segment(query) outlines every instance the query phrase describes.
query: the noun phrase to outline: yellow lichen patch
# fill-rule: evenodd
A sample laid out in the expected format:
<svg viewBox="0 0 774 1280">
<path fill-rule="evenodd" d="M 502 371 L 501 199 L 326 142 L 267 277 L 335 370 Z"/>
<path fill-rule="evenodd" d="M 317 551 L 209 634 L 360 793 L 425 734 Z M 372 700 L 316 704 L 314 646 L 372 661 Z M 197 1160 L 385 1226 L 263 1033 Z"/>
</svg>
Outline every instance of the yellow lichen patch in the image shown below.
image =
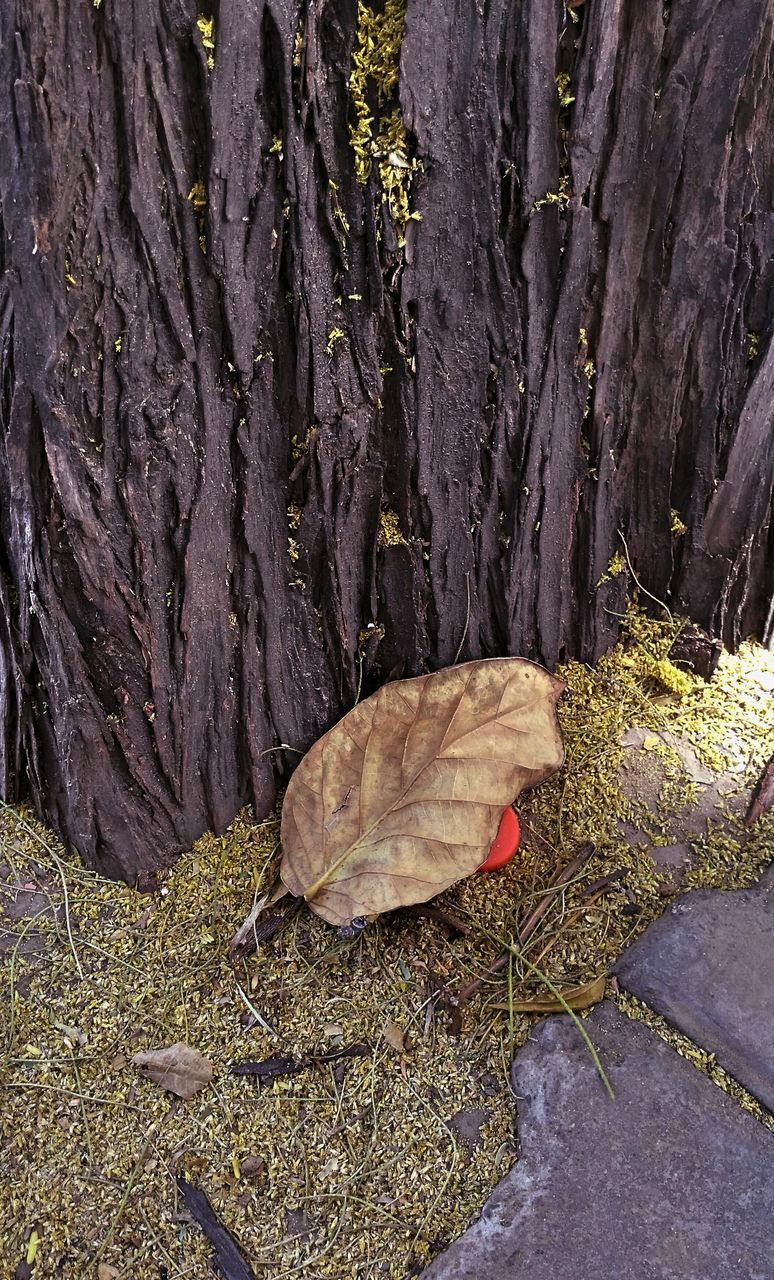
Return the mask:
<svg viewBox="0 0 774 1280">
<path fill-rule="evenodd" d="M 334 326 L 329 333 L 325 349 L 326 353 L 330 358 L 333 354 L 336 344 L 346 337 L 345 331 L 338 326 Z"/>
<path fill-rule="evenodd" d="M 378 544 L 383 547 L 399 545 L 407 545 L 406 539 L 401 531 L 399 517 L 395 511 L 389 508 L 381 511 L 379 519 Z"/>
<path fill-rule="evenodd" d="M 682 536 L 687 532 L 687 527 L 680 517 L 679 512 L 671 508 L 670 515 L 670 528 L 672 533 L 676 536 Z"/>
<path fill-rule="evenodd" d="M 570 89 L 571 77 L 567 72 L 559 74 L 556 78 L 557 91 L 561 108 L 567 108 L 575 101 L 575 97 L 570 94 Z"/>
<path fill-rule="evenodd" d="M 534 201 L 532 208 L 532 212 L 536 212 L 546 206 L 554 205 L 564 209 L 569 203 L 570 197 L 568 189 L 569 180 L 567 174 L 560 177 L 559 189 L 555 192 L 552 191 L 546 192 L 544 196 Z"/>
<path fill-rule="evenodd" d="M 193 204 L 194 208 L 198 211 L 206 207 L 207 203 L 207 198 L 205 188 L 203 183 L 199 180 L 189 191 L 187 199 Z"/>
<path fill-rule="evenodd" d="M 606 570 L 597 583 L 597 589 L 607 582 L 623 573 L 627 572 L 627 563 L 619 551 L 613 554 Z"/>
<path fill-rule="evenodd" d="M 405 0 L 388 0 L 380 12 L 359 1 L 356 42 L 349 83 L 355 118 L 350 130 L 350 140 L 355 156 L 355 175 L 361 184 L 367 183 L 376 162 L 385 201 L 392 219 L 399 231 L 398 243 L 401 248 L 405 243 L 403 230 L 410 219 L 421 220 L 421 214 L 411 211 L 409 199 L 412 177 L 422 164 L 415 158 L 409 158 L 407 134 L 397 99 L 400 51 L 405 17 Z"/>
<path fill-rule="evenodd" d="M 293 462 L 298 462 L 308 448 L 317 433 L 317 427 L 310 427 L 301 441 L 297 435 L 291 436 L 291 454 Z"/>
<path fill-rule="evenodd" d="M 181 1215 L 173 1173 L 185 1169 L 201 1186 L 259 1275 L 303 1274 L 333 1280 L 402 1280 L 477 1216 L 492 1187 L 515 1161 L 515 1110 L 506 1082 L 512 1050 L 525 1042 L 536 1019 L 497 1007 L 535 993 L 539 984 L 517 963 L 489 978 L 464 1009 L 462 1035 L 456 1038 L 435 993 L 439 983 L 452 995 L 485 971 L 581 844 L 591 839 L 596 851 L 579 875 L 554 899 L 530 941 L 529 958 L 563 988 L 606 972 L 623 947 L 669 904 L 675 892 L 643 846 L 627 841 L 619 823 L 646 819 L 620 787 L 624 730 L 639 725 L 654 739 L 645 755 L 670 772 L 651 820 L 654 840 L 689 793 L 674 754 L 655 746 L 664 730 L 688 740 L 710 769 L 732 771 L 739 806 L 694 842 L 694 865 L 683 884 L 739 887 L 752 883 L 774 847 L 772 814 L 746 832 L 741 816 L 747 794 L 773 748 L 774 656 L 751 643 L 723 658 L 710 685 L 689 675 L 690 690 L 677 697 L 653 676 L 653 664 L 665 658 L 679 624 L 627 614 L 622 642 L 592 670 L 574 661 L 561 669 L 568 688 L 558 707 L 568 754 L 565 769 L 522 801 L 523 844 L 513 864 L 497 875 L 470 877 L 434 904 L 463 919 L 472 932 L 462 937 L 437 921 L 388 915 L 347 941 L 304 909 L 256 955 L 231 968 L 226 945 L 255 897 L 271 883 L 278 849 L 278 818 L 258 824 L 244 811 L 222 837 L 203 836 L 150 897 L 90 874 L 26 811 L 0 810 L 0 904 L 20 903 L 29 915 L 0 914 L 6 1020 L 0 1031 L 4 1134 L 0 1149 L 0 1275 L 10 1275 L 33 1246 L 37 1275 L 83 1280 L 101 1247 L 100 1260 L 133 1280 L 158 1280 L 159 1266 L 196 1280 L 209 1274 L 209 1246 Z M 208 1056 L 215 1068 L 215 1083 L 188 1102 L 173 1100 L 131 1066 L 133 1053 L 181 1040 Z M 229 1073 L 231 1063 L 355 1043 L 372 1045 L 370 1056 L 314 1067 L 260 1090 Z M 487 1111 L 478 1150 L 467 1153 L 450 1123 L 458 1110 Z M 743 1107 L 747 1104 L 732 1082 L 697 1060 Z M 289 1228 L 286 1212 L 304 1212 L 309 1235 Z M 384 1035 L 390 1023 L 403 1033 L 403 1051 L 395 1049 Z M 626 876 L 598 890 L 594 882 L 621 871 Z"/>
<path fill-rule="evenodd" d="M 209 70 L 214 69 L 215 33 L 215 29 L 214 18 L 201 15 L 197 18 L 196 25 L 200 33 L 202 45 L 207 52 L 207 65 Z"/>
<path fill-rule="evenodd" d="M 305 30 L 305 19 L 302 17 L 299 21 L 294 37 L 292 64 L 295 70 L 299 70 L 302 64 Z"/>
</svg>

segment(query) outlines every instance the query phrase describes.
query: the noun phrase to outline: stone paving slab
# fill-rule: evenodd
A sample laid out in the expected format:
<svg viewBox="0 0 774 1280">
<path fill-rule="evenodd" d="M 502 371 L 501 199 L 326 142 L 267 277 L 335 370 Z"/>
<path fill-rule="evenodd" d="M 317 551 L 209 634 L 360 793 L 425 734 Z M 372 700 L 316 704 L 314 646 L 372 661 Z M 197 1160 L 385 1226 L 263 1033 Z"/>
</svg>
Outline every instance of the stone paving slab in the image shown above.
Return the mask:
<svg viewBox="0 0 774 1280">
<path fill-rule="evenodd" d="M 767 1107 L 774 1112 L 774 865 L 754 889 L 733 891 L 691 891 L 678 899 L 623 955 L 614 969 L 622 986 L 650 1006 L 701 1047 L 716 1054 L 717 1062 Z"/>
<path fill-rule="evenodd" d="M 774 1178 L 774 1136 L 647 1028 L 604 1003 L 584 1022 L 617 1093 L 614 1101 L 608 1097 L 574 1024 L 563 1015 L 546 1019 L 518 1054 L 511 1069 L 518 1102 L 519 1161 L 490 1197 L 478 1222 L 423 1272 L 423 1280 L 770 1280 L 774 1274 Z"/>
</svg>

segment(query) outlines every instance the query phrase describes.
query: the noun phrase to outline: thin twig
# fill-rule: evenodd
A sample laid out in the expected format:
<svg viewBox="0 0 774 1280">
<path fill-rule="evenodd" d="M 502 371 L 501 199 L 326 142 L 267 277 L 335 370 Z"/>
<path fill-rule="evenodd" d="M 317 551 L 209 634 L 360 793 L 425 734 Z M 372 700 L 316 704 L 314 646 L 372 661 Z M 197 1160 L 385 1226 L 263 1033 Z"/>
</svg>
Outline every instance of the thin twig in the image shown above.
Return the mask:
<svg viewBox="0 0 774 1280">
<path fill-rule="evenodd" d="M 238 982 L 235 985 L 239 994 L 247 1008 L 254 1018 L 257 1024 L 277 1039 L 279 1033 L 269 1024 L 252 1003 Z"/>
<path fill-rule="evenodd" d="M 404 908 L 403 912 L 404 916 L 424 918 L 430 919 L 445 925 L 449 928 L 465 936 L 469 935 L 472 931 L 470 926 L 453 914 L 441 908 L 424 903 L 414 905 Z"/>
<path fill-rule="evenodd" d="M 114 1233 L 116 1227 L 125 1208 L 132 1190 L 140 1173 L 156 1133 L 157 1125 L 154 1121 L 149 1128 L 147 1135 L 126 1185 L 117 1209 L 105 1235 L 94 1256 L 93 1261 L 96 1264 L 102 1256 Z"/>
<path fill-rule="evenodd" d="M 566 885 L 594 852 L 595 846 L 590 842 L 582 846 L 571 861 L 560 873 L 545 895 L 529 915 L 518 932 L 519 943 L 523 946 L 532 934 L 553 901 L 558 890 Z M 482 987 L 489 977 L 499 972 L 507 965 L 511 952 L 507 948 L 482 976 L 478 977 L 461 990 L 457 1000 L 461 1006 L 477 991 Z"/>
<path fill-rule="evenodd" d="M 13 819 L 19 823 L 54 860 L 62 885 L 66 928 L 69 942 L 79 976 L 83 980 L 84 976 L 75 945 L 71 926 L 68 889 L 62 861 L 50 845 L 28 824 L 24 818 L 3 801 L 0 801 L 0 807 L 12 815 Z"/>
<path fill-rule="evenodd" d="M 556 932 L 533 962 L 538 965 L 549 953 L 558 939 L 575 920 L 586 913 L 596 900 L 604 894 L 607 886 L 603 886 L 592 896 L 587 898 L 581 907 L 570 913 L 560 925 Z"/>
<path fill-rule="evenodd" d="M 674 621 L 673 616 L 669 608 L 663 601 L 656 597 L 645 588 L 638 578 L 634 570 L 629 553 L 628 547 L 622 531 L 619 528 L 618 533 L 623 545 L 628 566 L 637 587 L 642 592 L 662 608 L 663 608 L 670 620 Z"/>
<path fill-rule="evenodd" d="M 177 1185 L 189 1212 L 207 1237 L 214 1250 L 216 1265 L 227 1280 L 255 1280 L 255 1275 L 245 1260 L 234 1238 L 217 1217 L 205 1193 L 187 1181 L 183 1175 L 179 1175 L 176 1180 Z"/>
<path fill-rule="evenodd" d="M 467 635 L 470 618 L 470 590 L 469 571 L 465 573 L 466 583 L 467 602 L 465 624 L 463 632 L 454 660 L 454 665 L 458 663 Z"/>
</svg>

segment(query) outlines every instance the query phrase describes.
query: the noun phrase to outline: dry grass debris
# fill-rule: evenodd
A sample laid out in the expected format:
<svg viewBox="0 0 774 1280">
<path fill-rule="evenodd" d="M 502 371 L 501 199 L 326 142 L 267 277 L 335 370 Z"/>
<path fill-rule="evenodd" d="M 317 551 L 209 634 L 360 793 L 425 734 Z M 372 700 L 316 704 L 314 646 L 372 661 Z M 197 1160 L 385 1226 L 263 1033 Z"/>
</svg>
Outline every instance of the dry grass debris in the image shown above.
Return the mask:
<svg viewBox="0 0 774 1280">
<path fill-rule="evenodd" d="M 566 767 L 531 798 L 521 853 L 505 872 L 470 878 L 436 904 L 466 921 L 471 932 L 453 936 L 441 920 L 398 915 L 380 920 L 350 941 L 304 910 L 256 955 L 232 968 L 226 959 L 227 943 L 257 894 L 269 883 L 277 851 L 277 819 L 257 824 L 244 812 L 222 837 L 204 836 L 150 898 L 100 879 L 81 867 L 27 811 L 0 813 L 0 937 L 6 1014 L 0 1041 L 4 1121 L 0 1150 L 0 1272 L 10 1276 L 31 1249 L 34 1276 L 81 1280 L 102 1270 L 123 1280 L 211 1276 L 208 1246 L 183 1210 L 173 1175 L 183 1173 L 201 1186 L 261 1277 L 406 1278 L 468 1225 L 515 1158 L 513 1102 L 506 1087 L 509 1059 L 536 1020 L 507 1007 L 536 993 L 540 985 L 515 959 L 464 1006 L 462 1035 L 454 1035 L 441 1001 L 484 973 L 499 951 L 495 938 L 510 937 L 581 843 L 592 839 L 597 852 L 553 900 L 529 941 L 529 959 L 564 988 L 603 974 L 625 944 L 667 906 L 677 886 L 643 846 L 624 838 L 621 820 L 668 845 L 673 814 L 696 800 L 697 789 L 666 742 L 652 748 L 661 792 L 655 810 L 624 796 L 619 781 L 623 732 L 635 725 L 688 738 L 702 764 L 724 775 L 729 791 L 727 812 L 692 839 L 693 859 L 684 887 L 750 885 L 774 852 L 772 814 L 746 831 L 743 800 L 772 750 L 774 657 L 751 644 L 723 659 L 712 685 L 670 670 L 666 655 L 678 623 L 649 621 L 631 613 L 620 645 L 592 671 L 573 663 L 562 673 L 569 685 L 560 712 L 568 750 Z M 213 1084 L 185 1103 L 141 1077 L 131 1061 L 135 1052 L 180 1041 L 212 1060 Z M 354 1042 L 373 1044 L 372 1055 L 317 1065 L 264 1086 L 227 1072 L 232 1063 L 277 1055 L 303 1057 Z M 454 1118 L 467 1112 L 486 1113 L 476 1148 L 461 1143 Z"/>
</svg>

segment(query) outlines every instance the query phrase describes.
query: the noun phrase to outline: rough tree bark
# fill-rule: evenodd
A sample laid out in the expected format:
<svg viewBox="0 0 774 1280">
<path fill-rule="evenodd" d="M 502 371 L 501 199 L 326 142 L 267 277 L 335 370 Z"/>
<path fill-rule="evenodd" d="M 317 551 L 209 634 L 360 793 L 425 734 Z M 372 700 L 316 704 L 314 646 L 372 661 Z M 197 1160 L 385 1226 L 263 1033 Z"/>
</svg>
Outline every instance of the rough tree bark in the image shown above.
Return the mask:
<svg viewBox="0 0 774 1280">
<path fill-rule="evenodd" d="M 219 0 L 7 0 L 0 9 L 0 491 L 0 785 L 7 798 L 26 793 L 93 867 L 129 879 L 169 861 L 205 828 L 222 828 L 247 800 L 265 813 L 291 757 L 266 752 L 280 741 L 303 749 L 377 681 L 472 657 L 518 652 L 552 665 L 570 653 L 592 660 L 613 642 L 631 578 L 620 570 L 621 532 L 641 585 L 734 646 L 745 632 L 772 637 L 772 241 L 772 0 L 574 0 L 407 0 L 358 9 L 355 0 Z"/>
</svg>

